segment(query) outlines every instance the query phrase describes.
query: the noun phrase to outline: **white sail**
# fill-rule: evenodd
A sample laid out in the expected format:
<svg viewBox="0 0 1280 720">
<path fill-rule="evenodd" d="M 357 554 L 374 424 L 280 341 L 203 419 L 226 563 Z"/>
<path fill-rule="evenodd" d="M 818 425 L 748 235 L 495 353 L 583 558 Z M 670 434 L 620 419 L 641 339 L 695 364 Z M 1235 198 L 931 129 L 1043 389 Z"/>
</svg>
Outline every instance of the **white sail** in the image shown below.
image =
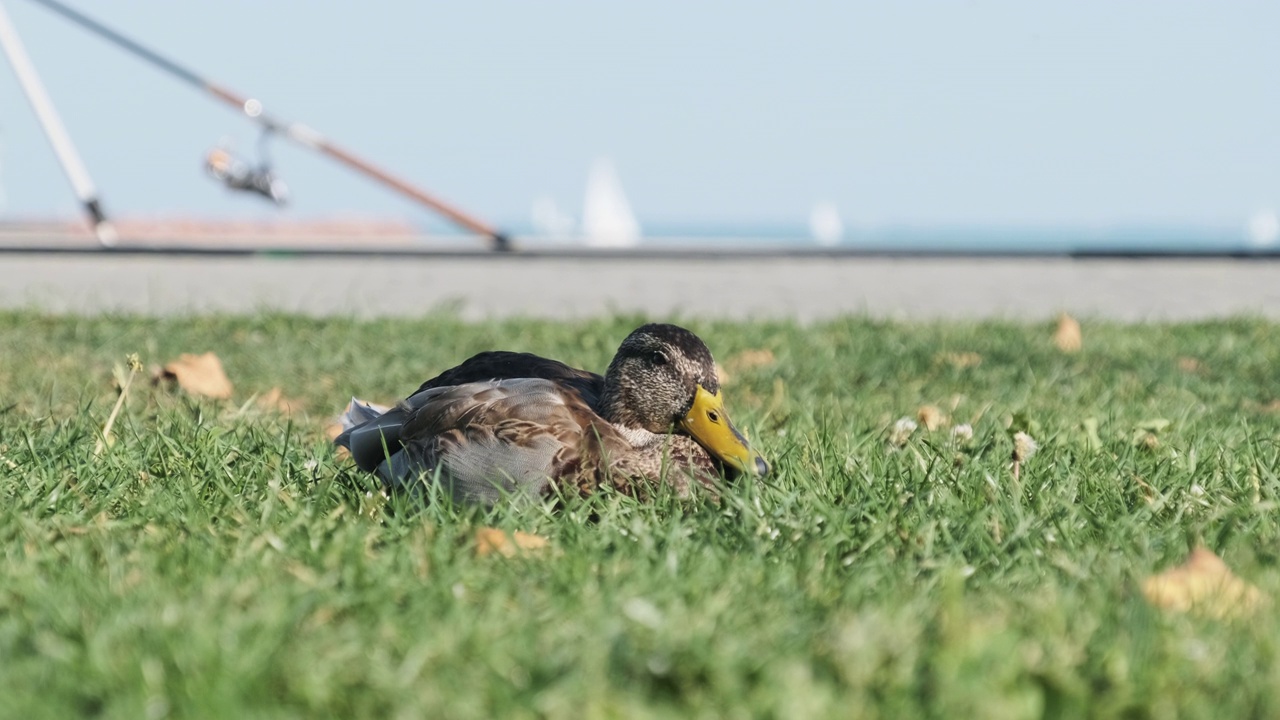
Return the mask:
<svg viewBox="0 0 1280 720">
<path fill-rule="evenodd" d="M 832 246 L 837 244 L 842 240 L 844 233 L 844 225 L 838 209 L 833 203 L 824 201 L 815 204 L 811 210 L 809 222 L 811 235 L 821 246 Z"/>
<path fill-rule="evenodd" d="M 1251 217 L 1248 224 L 1247 232 L 1251 244 L 1257 247 L 1270 247 L 1280 240 L 1280 217 L 1272 210 L 1260 210 Z"/>
<path fill-rule="evenodd" d="M 638 244 L 641 236 L 641 228 L 630 207 L 612 163 L 608 158 L 599 158 L 593 163 L 588 179 L 583 207 L 582 230 L 588 245 L 598 247 L 630 247 Z"/>
</svg>

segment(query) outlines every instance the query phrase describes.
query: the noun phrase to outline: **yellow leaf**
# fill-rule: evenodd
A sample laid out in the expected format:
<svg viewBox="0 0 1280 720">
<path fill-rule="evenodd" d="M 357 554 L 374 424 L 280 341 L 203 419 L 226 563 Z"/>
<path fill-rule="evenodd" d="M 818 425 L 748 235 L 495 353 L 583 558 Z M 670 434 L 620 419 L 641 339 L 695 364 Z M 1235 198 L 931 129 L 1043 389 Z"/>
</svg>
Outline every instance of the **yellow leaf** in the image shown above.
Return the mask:
<svg viewBox="0 0 1280 720">
<path fill-rule="evenodd" d="M 233 387 L 224 370 L 219 358 L 213 352 L 207 352 L 201 355 L 183 354 L 177 359 L 166 364 L 156 380 L 174 380 L 182 390 L 192 395 L 217 399 L 228 399 L 232 395 Z"/>
<path fill-rule="evenodd" d="M 768 349 L 750 349 L 741 352 L 729 359 L 729 363 L 733 365 L 738 369 L 746 369 L 771 365 L 775 363 L 775 357 L 772 351 Z"/>
<path fill-rule="evenodd" d="M 917 418 L 920 424 L 928 431 L 933 431 L 945 426 L 948 422 L 948 418 L 944 414 L 939 408 L 933 405 L 924 405 L 919 408 L 917 412 Z"/>
<path fill-rule="evenodd" d="M 1079 322 L 1070 315 L 1063 313 L 1059 318 L 1058 325 L 1053 337 L 1053 341 L 1057 348 L 1065 353 L 1074 353 L 1080 351 L 1082 347 L 1082 334 Z"/>
<path fill-rule="evenodd" d="M 1146 579 L 1143 584 L 1143 593 L 1152 605 L 1172 612 L 1194 612 L 1219 618 L 1251 614 L 1266 600 L 1259 589 L 1236 576 L 1218 556 L 1204 548 L 1196 548 L 1184 564 Z"/>
<path fill-rule="evenodd" d="M 549 547 L 549 541 L 539 535 L 517 531 L 509 534 L 501 529 L 487 527 L 482 527 L 475 532 L 476 555 L 483 557 L 496 553 L 505 557 L 509 557 L 543 550 Z"/>
<path fill-rule="evenodd" d="M 1205 369 L 1202 362 L 1196 358 L 1187 356 L 1177 358 L 1177 366 L 1181 372 L 1192 374 L 1198 373 Z"/>
<path fill-rule="evenodd" d="M 324 425 L 323 431 L 326 438 L 331 442 L 337 438 L 343 431 L 342 424 L 336 420 Z M 345 447 L 339 446 L 335 448 L 335 457 L 340 460 L 351 458 L 349 450 Z"/>
<path fill-rule="evenodd" d="M 975 352 L 944 352 L 937 356 L 938 361 L 948 364 L 958 369 L 964 369 L 979 366 L 982 361 L 982 356 Z"/>
<path fill-rule="evenodd" d="M 268 391 L 258 396 L 256 400 L 258 406 L 264 410 L 279 412 L 286 415 L 291 415 L 302 410 L 302 402 L 284 396 L 279 387 L 274 387 Z"/>
<path fill-rule="evenodd" d="M 716 368 L 719 381 L 723 386 L 731 383 L 731 378 L 745 370 L 772 365 L 775 361 L 775 357 L 771 350 L 765 349 L 748 349 L 728 358 L 723 367 L 719 366 Z"/>
</svg>

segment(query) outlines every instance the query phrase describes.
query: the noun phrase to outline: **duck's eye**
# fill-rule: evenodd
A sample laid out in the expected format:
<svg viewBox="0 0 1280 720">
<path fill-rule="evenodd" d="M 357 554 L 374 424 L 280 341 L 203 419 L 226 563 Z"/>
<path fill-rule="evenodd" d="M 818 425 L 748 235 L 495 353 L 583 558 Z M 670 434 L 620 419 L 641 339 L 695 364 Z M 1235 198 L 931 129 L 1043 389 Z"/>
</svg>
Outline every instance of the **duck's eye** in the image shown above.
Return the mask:
<svg viewBox="0 0 1280 720">
<path fill-rule="evenodd" d="M 669 359 L 665 353 L 661 351 L 654 351 L 651 358 L 651 362 L 655 365 L 665 365 L 669 363 Z"/>
</svg>

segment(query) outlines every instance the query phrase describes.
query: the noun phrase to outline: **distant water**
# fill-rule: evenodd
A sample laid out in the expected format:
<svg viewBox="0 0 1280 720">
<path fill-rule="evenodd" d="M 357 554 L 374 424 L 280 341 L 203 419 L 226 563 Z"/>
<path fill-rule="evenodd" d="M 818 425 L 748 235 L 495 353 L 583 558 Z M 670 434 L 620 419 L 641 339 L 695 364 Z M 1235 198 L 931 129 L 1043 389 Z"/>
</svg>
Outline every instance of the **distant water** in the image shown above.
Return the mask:
<svg viewBox="0 0 1280 720">
<path fill-rule="evenodd" d="M 1033 253 L 1057 254 L 1076 253 L 1231 253 L 1280 255 L 1280 243 L 1265 245 L 1253 242 L 1243 227 L 1140 226 L 1093 228 L 983 227 L 931 227 L 893 226 L 861 228 L 855 226 L 846 230 L 842 239 L 830 248 L 885 252 Z M 645 237 L 640 245 L 662 247 L 696 245 L 716 247 L 761 247 L 768 246 L 821 247 L 804 225 L 690 225 L 642 223 Z M 532 227 L 513 227 L 515 235 L 532 234 Z"/>
</svg>

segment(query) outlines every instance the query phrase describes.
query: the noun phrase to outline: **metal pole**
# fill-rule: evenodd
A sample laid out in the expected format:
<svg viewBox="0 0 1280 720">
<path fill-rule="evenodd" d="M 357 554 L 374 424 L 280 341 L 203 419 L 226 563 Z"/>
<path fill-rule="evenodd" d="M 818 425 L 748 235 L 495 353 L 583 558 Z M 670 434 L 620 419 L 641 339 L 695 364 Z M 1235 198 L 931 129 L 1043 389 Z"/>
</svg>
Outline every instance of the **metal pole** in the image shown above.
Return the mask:
<svg viewBox="0 0 1280 720">
<path fill-rule="evenodd" d="M 338 146 L 313 129 L 299 123 L 289 123 L 266 114 L 258 100 L 239 95 L 166 58 L 56 0 L 32 0 L 147 61 L 183 81 L 205 91 L 242 112 L 251 120 L 267 128 L 281 133 L 304 146 L 318 151 L 354 170 L 371 178 L 444 216 L 459 226 L 490 238 L 495 250 L 511 250 L 510 239 L 491 225 L 440 199 Z"/>
<path fill-rule="evenodd" d="M 0 4 L 0 44 L 60 163 L 86 213 L 101 244 L 109 248 L 117 243 L 118 237 L 113 225 L 105 217 L 96 189 L 45 89 L 21 41 L 4 8 Z"/>
</svg>

